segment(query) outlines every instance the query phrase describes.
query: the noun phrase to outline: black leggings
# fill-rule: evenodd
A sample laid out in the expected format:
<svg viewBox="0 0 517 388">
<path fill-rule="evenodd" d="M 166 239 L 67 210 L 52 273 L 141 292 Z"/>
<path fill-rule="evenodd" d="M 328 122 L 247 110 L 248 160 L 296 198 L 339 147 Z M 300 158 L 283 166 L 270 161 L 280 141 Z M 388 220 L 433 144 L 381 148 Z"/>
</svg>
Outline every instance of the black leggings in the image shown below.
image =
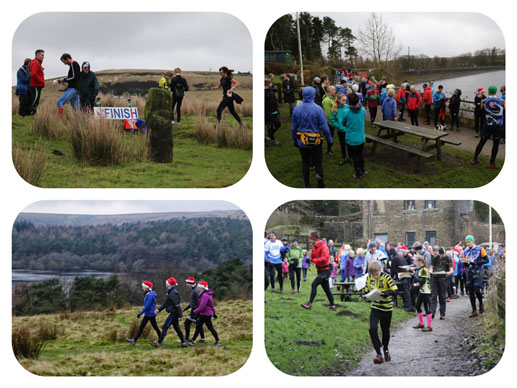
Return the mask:
<svg viewBox="0 0 517 388">
<path fill-rule="evenodd" d="M 141 335 L 144 329 L 148 322 L 150 322 L 153 328 L 157 334 L 158 338 L 160 338 L 161 334 L 156 321 L 156 317 L 155 316 L 151 317 L 144 316 L 144 317 L 141 322 L 139 329 L 135 337 L 134 336 L 135 343 Z"/>
<path fill-rule="evenodd" d="M 281 122 L 279 116 L 279 114 L 273 114 L 268 118 L 266 118 L 267 128 L 268 137 L 272 140 L 274 140 L 274 135 L 277 130 L 281 127 Z"/>
<path fill-rule="evenodd" d="M 301 268 L 295 268 L 294 266 L 290 266 L 289 269 L 289 277 L 291 285 L 291 290 L 300 290 L 301 282 Z M 296 278 L 296 289 L 295 288 L 295 276 Z"/>
<path fill-rule="evenodd" d="M 384 350 L 388 350 L 389 343 L 390 337 L 390 328 L 392 315 L 392 311 L 383 311 L 376 309 L 372 308 L 370 314 L 370 319 L 369 317 L 370 325 L 369 331 L 372 343 L 372 344 L 377 354 L 381 354 L 381 342 L 378 335 L 378 327 L 380 322 L 382 337 L 382 345 Z"/>
<path fill-rule="evenodd" d="M 459 123 L 459 112 L 457 113 L 450 112 L 451 118 L 451 129 L 453 128 L 455 121 L 457 125 L 457 129 L 459 129 L 460 124 Z"/>
<path fill-rule="evenodd" d="M 274 291 L 275 287 L 275 271 L 276 269 L 278 284 L 279 282 L 280 291 L 283 291 L 283 281 L 282 264 L 280 263 L 278 264 L 268 263 L 269 280 L 271 284 L 271 287 Z"/>
<path fill-rule="evenodd" d="M 474 158 L 476 161 L 484 146 L 491 136 L 489 134 L 487 138 L 483 131 L 479 142 L 476 148 Z M 498 151 L 498 150 L 499 145 L 501 137 L 497 137 L 497 139 L 494 135 L 493 141 L 492 152 L 491 150 L 490 164 L 494 164 Z"/>
<path fill-rule="evenodd" d="M 483 303 L 483 296 L 481 291 L 481 287 L 477 286 L 471 285 L 468 286 L 469 294 L 469 296 L 472 308 L 472 311 L 477 311 L 476 306 L 476 296 L 478 300 L 480 308 Z"/>
<path fill-rule="evenodd" d="M 436 311 L 437 301 L 438 298 L 440 306 L 439 310 L 441 315 L 445 315 L 446 311 L 446 302 L 448 286 L 448 278 L 444 275 L 436 275 L 431 277 L 431 297 L 430 308 L 433 315 Z"/>
<path fill-rule="evenodd" d="M 356 176 L 359 177 L 365 172 L 364 161 L 364 157 L 363 153 L 364 143 L 356 146 L 347 145 L 349 155 L 353 162 L 353 164 L 355 171 Z"/>
<path fill-rule="evenodd" d="M 415 306 L 414 300 L 411 293 L 412 291 L 413 285 L 411 279 L 412 278 L 402 278 L 401 281 L 402 288 L 403 292 L 404 308 L 407 309 L 413 309 Z"/>
<path fill-rule="evenodd" d="M 195 319 L 195 316 L 194 318 L 192 312 L 185 320 L 184 324 L 185 330 L 185 336 L 186 340 L 188 340 L 190 336 L 190 328 L 192 323 L 194 323 L 189 318 L 189 317 Z M 204 339 L 205 337 L 203 328 L 201 326 L 200 332 L 201 338 Z M 199 318 L 198 318 L 195 323 L 197 328 L 197 320 L 199 320 Z"/>
<path fill-rule="evenodd" d="M 475 127 L 475 131 L 477 135 L 479 133 L 483 123 L 484 117 L 484 113 L 483 115 L 482 111 L 475 111 L 474 113 Z"/>
<path fill-rule="evenodd" d="M 419 126 L 418 117 L 418 110 L 408 110 L 411 121 L 411 125 Z"/>
<path fill-rule="evenodd" d="M 431 105 L 426 105 L 424 106 L 425 110 L 425 118 L 428 124 L 430 123 L 431 113 Z"/>
<path fill-rule="evenodd" d="M 434 122 L 435 128 L 438 124 L 438 120 L 440 116 L 440 108 L 436 108 L 435 106 L 434 111 Z M 441 117 L 440 119 L 440 124 L 443 125 L 444 125 L 444 121 Z"/>
<path fill-rule="evenodd" d="M 217 121 L 219 122 L 221 121 L 221 117 L 223 110 L 227 107 L 232 115 L 237 121 L 240 125 L 241 121 L 241 120 L 239 116 L 235 111 L 234 102 L 232 97 L 224 96 L 223 97 L 223 98 L 217 109 Z"/>
<path fill-rule="evenodd" d="M 172 100 L 172 119 L 174 122 L 174 109 L 176 105 L 177 115 L 177 122 L 178 124 L 181 120 L 181 107 L 183 99 L 183 96 L 175 96 L 173 93 Z"/>
<path fill-rule="evenodd" d="M 343 160 L 346 160 L 347 156 L 347 151 L 346 136 L 346 132 L 341 131 L 337 131 L 338 136 L 340 144 L 341 151 Z"/>
<path fill-rule="evenodd" d="M 371 123 L 374 124 L 376 118 L 377 112 L 377 107 L 368 107 L 369 110 Z"/>
<path fill-rule="evenodd" d="M 430 310 L 430 294 L 424 293 L 419 293 L 416 303 L 416 309 L 418 313 L 421 313 L 422 311 L 421 307 L 424 306 L 424 309 L 427 316 L 431 313 Z"/>
<path fill-rule="evenodd" d="M 170 312 L 164 323 L 162 327 L 162 332 L 159 338 L 158 343 L 162 344 L 169 328 L 172 325 L 177 334 L 180 339 L 181 343 L 184 343 L 185 341 L 183 333 L 180 328 L 179 324 L 179 320 L 176 314 L 172 314 Z"/>
<path fill-rule="evenodd" d="M 463 294 L 465 293 L 466 283 L 466 274 L 465 274 L 461 273 L 463 274 L 458 275 L 457 280 L 458 293 L 461 290 L 462 295 Z"/>
<path fill-rule="evenodd" d="M 312 287 L 311 292 L 309 303 L 313 304 L 312 303 L 316 297 L 318 285 L 321 285 L 323 289 L 326 294 L 330 304 L 332 307 L 334 304 L 334 299 L 330 287 L 328 279 L 329 279 L 331 272 L 330 268 L 329 270 L 324 270 L 319 272 L 317 276 L 312 283 Z"/>
<path fill-rule="evenodd" d="M 202 326 L 205 325 L 209 330 L 212 334 L 216 341 L 217 342 L 219 342 L 219 338 L 217 333 L 212 324 L 212 317 L 210 316 L 200 316 L 197 322 L 196 326 L 196 330 L 194 334 L 193 341 L 195 341 L 197 337 L 202 331 Z M 202 337 L 203 339 L 203 334 Z"/>
<path fill-rule="evenodd" d="M 302 161 L 302 172 L 304 181 L 304 185 L 306 188 L 310 187 L 310 168 L 311 164 L 315 166 L 316 178 L 318 183 L 318 187 L 323 188 L 324 186 L 323 174 L 322 157 L 322 149 L 321 145 L 319 145 L 314 147 L 308 148 L 299 147 L 299 151 L 301 155 Z"/>
<path fill-rule="evenodd" d="M 303 278 L 305 282 L 307 277 L 307 273 L 308 269 L 306 268 L 302 268 Z"/>
</svg>

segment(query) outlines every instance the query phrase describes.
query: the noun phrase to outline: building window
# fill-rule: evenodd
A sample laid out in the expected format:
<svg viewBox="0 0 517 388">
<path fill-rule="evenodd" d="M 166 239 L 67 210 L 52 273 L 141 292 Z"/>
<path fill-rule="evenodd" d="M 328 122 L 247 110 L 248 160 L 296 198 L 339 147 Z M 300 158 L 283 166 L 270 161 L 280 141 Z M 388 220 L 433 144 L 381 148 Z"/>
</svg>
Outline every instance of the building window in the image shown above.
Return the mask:
<svg viewBox="0 0 517 388">
<path fill-rule="evenodd" d="M 415 201 L 413 200 L 405 200 L 404 203 L 404 210 L 407 210 L 412 211 L 416 210 L 415 205 Z"/>
<path fill-rule="evenodd" d="M 424 201 L 425 205 L 424 208 L 428 210 L 431 209 L 436 209 L 436 201 L 434 200 L 426 200 Z"/>
<path fill-rule="evenodd" d="M 409 248 L 413 245 L 416 240 L 416 232 L 406 232 L 405 237 L 405 242 L 407 247 Z"/>
<path fill-rule="evenodd" d="M 386 243 L 388 242 L 388 234 L 382 233 L 378 234 L 376 234 L 374 235 L 375 241 L 380 240 L 381 242 Z"/>
<path fill-rule="evenodd" d="M 436 231 L 426 231 L 425 237 L 429 244 L 433 246 L 437 244 L 436 235 Z"/>
</svg>

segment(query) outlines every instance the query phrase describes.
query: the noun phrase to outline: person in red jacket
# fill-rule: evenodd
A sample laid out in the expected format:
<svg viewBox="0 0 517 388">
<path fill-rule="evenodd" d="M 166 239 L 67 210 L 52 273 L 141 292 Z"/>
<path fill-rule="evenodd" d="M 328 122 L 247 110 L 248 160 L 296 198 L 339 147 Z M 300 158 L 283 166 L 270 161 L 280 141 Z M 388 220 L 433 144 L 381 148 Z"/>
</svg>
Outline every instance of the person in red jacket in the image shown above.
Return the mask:
<svg viewBox="0 0 517 388">
<path fill-rule="evenodd" d="M 420 94 L 416 89 L 415 86 L 411 86 L 410 91 L 410 93 L 407 100 L 408 111 L 411 119 L 411 125 L 419 126 L 418 119 L 418 110 L 422 103 L 422 98 Z"/>
<path fill-rule="evenodd" d="M 310 260 L 315 264 L 318 274 L 312 284 L 311 294 L 309 302 L 301 305 L 305 309 L 312 309 L 312 303 L 316 297 L 318 285 L 321 285 L 326 294 L 329 301 L 330 307 L 331 310 L 335 311 L 336 307 L 334 304 L 334 299 L 329 284 L 329 279 L 332 270 L 330 265 L 329 250 L 324 241 L 320 240 L 319 233 L 313 231 L 309 237 L 313 245 L 310 256 Z"/>
<path fill-rule="evenodd" d="M 42 90 L 45 86 L 44 71 L 42 64 L 44 57 L 44 50 L 38 48 L 35 52 L 35 58 L 31 61 L 29 66 L 29 70 L 32 76 L 29 85 L 29 93 L 31 105 L 31 114 L 33 115 L 36 113 L 39 103 Z"/>
<path fill-rule="evenodd" d="M 423 86 L 424 92 L 423 97 L 425 112 L 425 116 L 424 125 L 428 125 L 430 124 L 431 112 L 431 108 L 433 100 L 432 92 L 431 87 L 428 86 L 428 84 L 423 84 Z"/>
<path fill-rule="evenodd" d="M 407 101 L 406 100 L 406 83 L 403 83 L 398 91 L 396 99 L 399 106 L 400 112 L 399 121 L 406 121 L 403 117 L 404 112 Z"/>
</svg>

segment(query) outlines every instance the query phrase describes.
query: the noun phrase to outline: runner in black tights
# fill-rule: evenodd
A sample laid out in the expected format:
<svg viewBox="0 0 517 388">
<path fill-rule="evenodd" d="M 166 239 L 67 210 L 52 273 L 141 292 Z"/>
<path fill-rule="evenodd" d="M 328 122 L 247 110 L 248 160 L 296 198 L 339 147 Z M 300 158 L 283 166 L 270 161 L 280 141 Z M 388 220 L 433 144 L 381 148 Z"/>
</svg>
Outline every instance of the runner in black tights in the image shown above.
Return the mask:
<svg viewBox="0 0 517 388">
<path fill-rule="evenodd" d="M 223 98 L 217 109 L 217 122 L 220 123 L 223 110 L 227 107 L 230 112 L 240 125 L 242 125 L 242 122 L 238 114 L 236 113 L 234 105 L 233 93 L 234 89 L 239 86 L 239 82 L 234 79 L 232 74 L 233 70 L 228 69 L 228 67 L 224 66 L 219 69 L 219 73 L 221 77 L 220 81 L 217 86 L 211 88 L 211 90 L 214 90 L 222 88 L 223 90 Z"/>
</svg>

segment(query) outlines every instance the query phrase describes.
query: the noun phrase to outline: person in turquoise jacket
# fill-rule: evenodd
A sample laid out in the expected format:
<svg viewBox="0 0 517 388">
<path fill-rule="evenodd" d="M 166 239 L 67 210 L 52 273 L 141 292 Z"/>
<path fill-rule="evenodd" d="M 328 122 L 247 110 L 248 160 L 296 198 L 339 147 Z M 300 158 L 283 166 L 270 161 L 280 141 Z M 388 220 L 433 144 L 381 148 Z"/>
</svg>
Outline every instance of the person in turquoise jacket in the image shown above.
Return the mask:
<svg viewBox="0 0 517 388">
<path fill-rule="evenodd" d="M 342 158 L 338 163 L 338 165 L 343 165 L 347 163 L 347 146 L 345 136 L 345 131 L 346 129 L 342 123 L 343 121 L 343 113 L 345 109 L 348 109 L 346 102 L 347 99 L 345 93 L 337 93 L 330 117 L 330 121 L 332 125 L 336 130 L 338 135 L 341 150 Z"/>
<path fill-rule="evenodd" d="M 365 121 L 366 113 L 364 108 L 360 104 L 359 96 L 355 93 L 351 93 L 348 97 L 349 104 L 349 108 L 343 111 L 343 124 L 346 128 L 346 137 L 345 137 L 348 149 L 348 152 L 353 161 L 355 173 L 352 177 L 356 179 L 360 179 L 368 173 L 365 169 L 363 151 L 365 140 Z"/>
<path fill-rule="evenodd" d="M 433 95 L 434 117 L 434 124 L 436 128 L 438 125 L 438 118 L 440 118 L 440 123 L 443 127 L 445 120 L 445 114 L 444 116 L 445 108 L 446 98 L 443 92 L 443 86 L 439 85 L 437 91 Z"/>
</svg>

